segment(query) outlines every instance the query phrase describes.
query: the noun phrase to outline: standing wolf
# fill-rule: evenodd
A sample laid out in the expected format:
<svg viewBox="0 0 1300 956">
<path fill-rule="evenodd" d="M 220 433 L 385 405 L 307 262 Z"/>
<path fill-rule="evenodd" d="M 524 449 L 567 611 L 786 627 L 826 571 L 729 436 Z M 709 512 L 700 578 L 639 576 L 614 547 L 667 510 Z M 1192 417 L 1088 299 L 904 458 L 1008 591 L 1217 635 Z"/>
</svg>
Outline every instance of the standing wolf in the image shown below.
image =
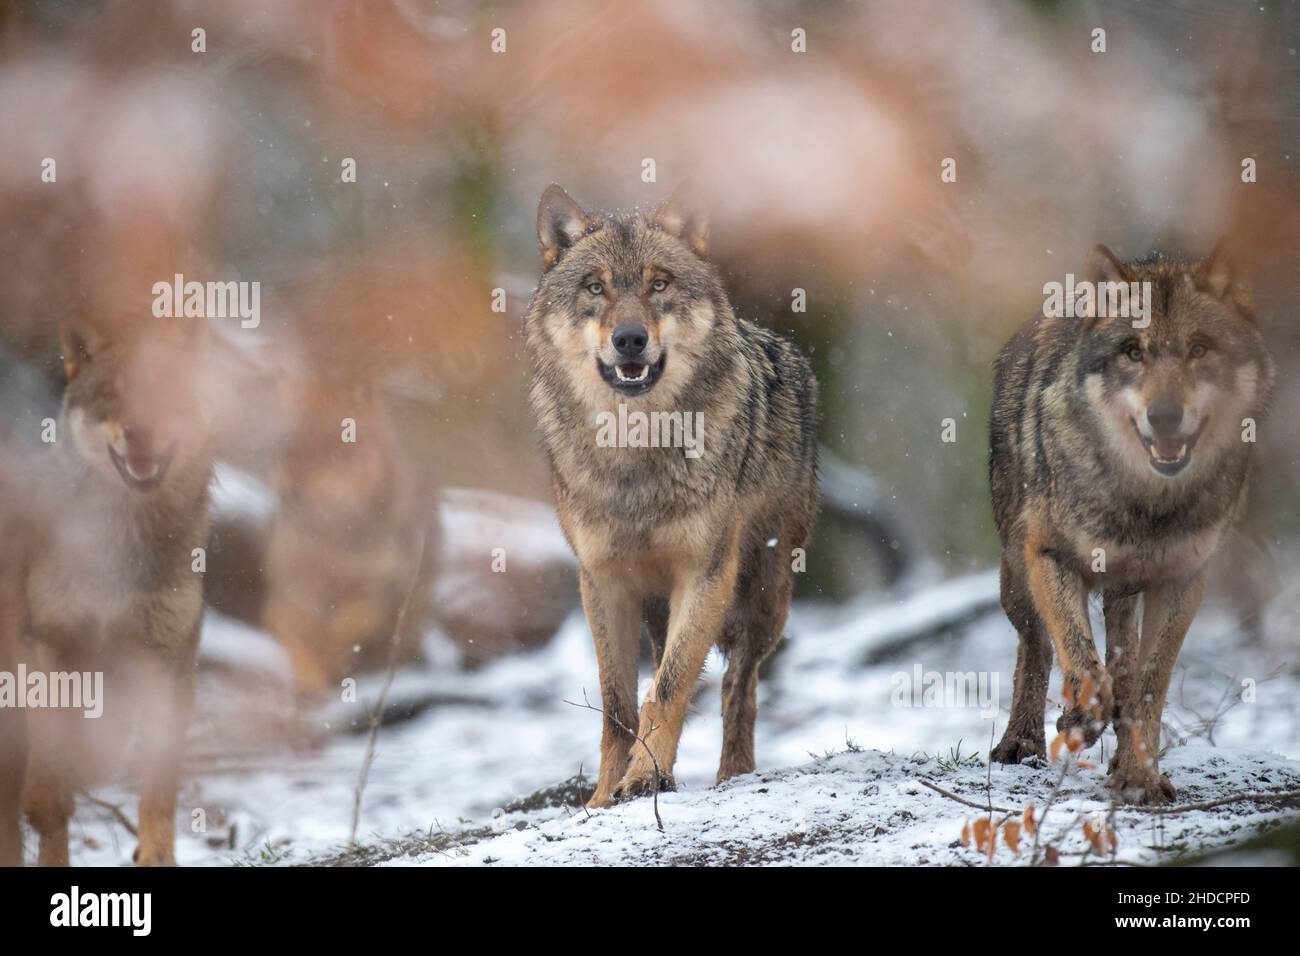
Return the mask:
<svg viewBox="0 0 1300 956">
<path fill-rule="evenodd" d="M 734 316 L 715 267 L 706 261 L 708 223 L 677 194 L 652 214 L 589 216 L 556 184 L 541 197 L 537 220 L 545 271 L 526 317 L 526 343 L 536 370 L 531 395 L 551 467 L 560 522 L 579 562 L 581 595 L 597 652 L 604 718 L 599 779 L 590 807 L 674 785 L 671 773 L 687 706 L 710 647 L 716 644 L 729 659 L 723 685 L 724 731 L 718 781 L 753 771 L 757 668 L 782 635 L 793 584 L 793 551 L 806 547 L 816 512 L 816 383 L 806 360 L 784 338 Z M 598 440 L 600 422 L 632 413 L 694 416 L 703 426 L 698 447 L 641 447 L 630 429 L 623 448 Z M 654 682 L 638 715 L 636 661 L 643 622 L 659 658 Z"/>
<path fill-rule="evenodd" d="M 1010 764 L 1044 752 L 1045 699 L 1054 646 L 1074 704 L 1057 722 L 1059 731 L 1079 730 L 1090 746 L 1113 716 L 1118 740 L 1108 783 L 1121 799 L 1153 804 L 1173 799 L 1175 789 L 1157 767 L 1161 717 L 1176 657 L 1203 595 L 1207 562 L 1244 506 L 1253 429 L 1267 407 L 1273 367 L 1255 322 L 1250 296 L 1231 259 L 1220 250 L 1196 265 L 1150 261 L 1123 263 L 1101 245 L 1090 256 L 1086 278 L 1093 283 L 1148 283 L 1147 314 L 1135 321 L 1094 305 L 1079 318 L 1038 317 L 1020 329 L 998 357 L 991 424 L 990 474 L 995 518 L 1002 540 L 1002 605 L 1020 635 L 1010 722 L 992 758 Z M 1098 659 L 1088 618 L 1088 595 L 1101 592 L 1107 640 L 1105 668 Z"/>
<path fill-rule="evenodd" d="M 195 661 L 202 610 L 202 576 L 195 571 L 193 550 L 207 546 L 211 446 L 201 399 L 200 354 L 207 334 L 197 319 L 169 324 L 148 319 L 66 323 L 61 333 L 67 383 L 51 444 L 31 443 L 0 479 L 11 495 L 0 523 L 12 525 L 18 537 L 7 540 L 0 558 L 0 594 L 7 605 L 0 620 L 0 663 L 19 663 L 55 683 L 56 675 L 104 675 L 103 717 L 95 720 L 76 707 L 39 706 L 4 722 L 11 738 L 0 751 L 0 863 L 20 863 L 18 800 L 39 837 L 38 861 L 43 865 L 69 864 L 69 825 L 78 791 L 125 756 L 125 741 L 133 728 L 142 776 L 136 861 L 146 865 L 174 864 L 174 819 L 179 772 L 193 694 Z M 29 415 L 20 433 L 37 435 L 41 420 Z M 13 452 L 20 447 L 16 428 L 0 436 Z"/>
</svg>

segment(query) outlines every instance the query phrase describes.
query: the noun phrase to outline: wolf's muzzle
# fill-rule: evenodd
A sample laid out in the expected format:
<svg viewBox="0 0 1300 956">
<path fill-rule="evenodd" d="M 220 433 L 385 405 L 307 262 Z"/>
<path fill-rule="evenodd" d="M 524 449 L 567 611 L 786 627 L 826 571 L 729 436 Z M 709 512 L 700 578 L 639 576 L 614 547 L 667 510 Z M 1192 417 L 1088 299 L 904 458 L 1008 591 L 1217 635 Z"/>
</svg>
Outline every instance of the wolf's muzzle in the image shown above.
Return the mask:
<svg viewBox="0 0 1300 956">
<path fill-rule="evenodd" d="M 111 442 L 108 446 L 108 452 L 115 467 L 125 484 L 134 491 L 143 493 L 155 490 L 163 483 L 175 454 L 176 446 L 175 441 L 161 454 L 156 454 L 151 445 L 134 444 L 127 441 L 125 454 L 119 453 Z"/>
<path fill-rule="evenodd" d="M 638 352 L 637 357 L 640 361 L 622 359 L 613 365 L 607 365 L 598 356 L 596 360 L 598 373 L 610 387 L 623 394 L 630 396 L 642 395 L 649 391 L 662 375 L 666 364 L 666 350 L 663 350 L 657 362 L 649 363 L 644 360 L 643 353 Z"/>
</svg>

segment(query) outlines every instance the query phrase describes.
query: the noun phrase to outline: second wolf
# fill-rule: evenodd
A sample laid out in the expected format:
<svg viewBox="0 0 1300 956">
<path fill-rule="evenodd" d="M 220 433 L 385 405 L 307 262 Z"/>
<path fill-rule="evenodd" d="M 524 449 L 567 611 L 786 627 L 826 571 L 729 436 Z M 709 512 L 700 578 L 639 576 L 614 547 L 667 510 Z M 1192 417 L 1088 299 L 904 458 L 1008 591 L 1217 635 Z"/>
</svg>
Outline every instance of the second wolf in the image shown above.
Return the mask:
<svg viewBox="0 0 1300 956">
<path fill-rule="evenodd" d="M 66 320 L 61 327 L 66 387 L 51 444 L 33 442 L 42 412 L 23 412 L 12 430 L 0 430 L 0 521 L 6 535 L 0 557 L 0 667 L 22 666 L 60 684 L 103 675 L 102 719 L 88 719 L 65 701 L 25 710 L 0 708 L 0 865 L 21 864 L 20 805 L 39 837 L 38 863 L 68 865 L 70 825 L 78 792 L 127 763 L 131 741 L 142 774 L 136 861 L 143 865 L 173 865 L 177 790 L 193 695 L 203 602 L 202 575 L 193 563 L 207 543 L 212 447 L 204 400 L 205 327 L 197 322 L 158 324 L 131 317 Z"/>
<path fill-rule="evenodd" d="M 793 586 L 794 566 L 809 539 L 818 504 L 816 480 L 816 383 L 806 360 L 786 339 L 734 316 L 716 268 L 706 260 L 708 223 L 677 195 L 651 214 L 588 216 L 558 185 L 543 194 L 537 220 L 545 271 L 526 318 L 526 344 L 535 368 L 532 401 L 549 459 L 560 522 L 579 562 L 581 594 L 597 652 L 604 719 L 599 778 L 590 806 L 673 786 L 672 769 L 687 707 L 709 650 L 716 644 L 729 659 L 723 685 L 723 741 L 717 781 L 753 771 L 757 668 L 781 638 Z M 701 448 L 649 447 L 630 439 L 610 448 L 598 441 L 599 424 L 623 413 L 688 415 L 703 423 Z M 637 652 L 644 623 L 659 659 L 652 686 L 637 712 Z"/>
<path fill-rule="evenodd" d="M 1009 725 L 992 758 L 1006 764 L 1044 753 L 1044 709 L 1054 647 L 1074 705 L 1058 721 L 1058 730 L 1078 733 L 1090 745 L 1113 717 L 1118 741 L 1108 781 L 1118 797 L 1135 802 L 1164 802 L 1175 790 L 1157 768 L 1162 713 L 1177 654 L 1205 590 L 1206 564 L 1244 506 L 1254 429 L 1267 406 L 1274 370 L 1255 322 L 1250 296 L 1230 257 L 1219 250 L 1201 263 L 1122 262 L 1100 245 L 1089 260 L 1088 281 L 1149 289 L 1139 322 L 1090 307 L 1081 318 L 1041 316 L 1023 327 L 999 355 L 992 415 L 990 473 L 995 517 L 1002 539 L 1002 604 L 1021 637 Z M 1088 616 L 1088 596 L 1096 590 L 1102 594 L 1106 636 L 1106 666 L 1098 659 Z"/>
</svg>

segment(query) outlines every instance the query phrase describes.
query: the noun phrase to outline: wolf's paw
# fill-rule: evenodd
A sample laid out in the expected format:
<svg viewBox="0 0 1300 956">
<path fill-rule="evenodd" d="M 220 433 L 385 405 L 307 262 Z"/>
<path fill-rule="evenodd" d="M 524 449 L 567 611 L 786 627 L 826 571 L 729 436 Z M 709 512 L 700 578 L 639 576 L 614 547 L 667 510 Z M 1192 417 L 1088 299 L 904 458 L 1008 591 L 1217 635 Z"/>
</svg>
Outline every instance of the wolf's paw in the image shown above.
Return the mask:
<svg viewBox="0 0 1300 956">
<path fill-rule="evenodd" d="M 657 772 L 653 766 L 643 769 L 634 765 L 620 781 L 613 794 L 613 800 L 617 802 L 625 801 L 654 792 L 657 783 L 659 792 L 673 791 L 677 788 L 671 773 Z"/>
<path fill-rule="evenodd" d="M 1001 764 L 1020 764 L 1036 759 L 1041 762 L 1045 757 L 1046 750 L 1044 736 L 1021 736 L 1008 732 L 991 753 L 991 760 Z"/>
<path fill-rule="evenodd" d="M 133 862 L 139 867 L 176 867 L 174 856 L 171 852 L 161 848 L 146 848 L 139 844 L 133 854 Z"/>
<path fill-rule="evenodd" d="M 597 789 L 587 801 L 585 805 L 588 809 L 598 809 L 610 807 L 616 802 L 613 794 L 609 791 Z"/>
<path fill-rule="evenodd" d="M 715 784 L 720 785 L 730 779 L 754 772 L 755 764 L 753 760 L 743 760 L 731 761 L 725 760 L 720 763 Z"/>
<path fill-rule="evenodd" d="M 1176 796 L 1176 790 L 1167 776 L 1154 768 L 1135 766 L 1121 766 L 1111 770 L 1107 785 L 1117 800 L 1126 803 L 1140 805 L 1162 804 L 1172 802 Z"/>
</svg>

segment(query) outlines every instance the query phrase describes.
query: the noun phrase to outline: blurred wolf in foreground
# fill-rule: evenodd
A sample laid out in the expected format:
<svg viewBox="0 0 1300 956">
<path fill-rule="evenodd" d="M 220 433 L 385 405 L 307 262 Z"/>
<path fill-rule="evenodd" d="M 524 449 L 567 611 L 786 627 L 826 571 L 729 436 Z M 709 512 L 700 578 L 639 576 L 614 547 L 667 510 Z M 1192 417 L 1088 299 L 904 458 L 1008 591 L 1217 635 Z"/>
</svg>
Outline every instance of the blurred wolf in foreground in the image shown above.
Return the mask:
<svg viewBox="0 0 1300 956">
<path fill-rule="evenodd" d="M 650 215 L 589 216 L 556 184 L 541 197 L 537 220 L 545 270 L 526 317 L 526 342 L 536 371 L 531 396 L 551 466 L 560 522 L 579 562 L 581 594 L 597 652 L 604 718 L 599 779 L 590 807 L 674 785 L 671 772 L 688 703 L 710 647 L 716 644 L 729 659 L 723 686 L 724 737 L 717 781 L 753 771 L 757 668 L 782 635 L 793 584 L 793 552 L 806 546 L 819 501 L 815 475 L 816 383 L 807 362 L 788 340 L 734 316 L 715 267 L 706 261 L 707 222 L 675 196 Z M 704 431 L 690 447 L 646 447 L 632 435 L 617 448 L 598 438 L 599 424 L 620 416 L 634 413 L 695 414 Z M 637 651 L 643 622 L 659 659 L 654 682 L 637 714 Z"/>
<path fill-rule="evenodd" d="M 1149 283 L 1148 323 L 1086 311 L 1082 318 L 1037 318 L 1021 328 L 998 357 L 991 425 L 990 475 L 995 516 L 1002 540 L 1002 605 L 1021 636 L 1010 722 L 992 758 L 1008 764 L 1044 754 L 1044 710 L 1053 646 L 1062 665 L 1071 706 L 1058 721 L 1058 731 L 1080 730 L 1090 746 L 1113 716 L 1119 745 L 1109 767 L 1109 785 L 1121 799 L 1145 804 L 1169 801 L 1176 791 L 1157 766 L 1161 717 L 1176 657 L 1203 595 L 1207 562 L 1245 504 L 1251 443 L 1271 393 L 1273 367 L 1255 322 L 1250 296 L 1228 256 L 1218 250 L 1202 263 L 1122 262 L 1101 245 L 1090 256 L 1087 278 L 1092 282 Z M 1104 669 L 1097 657 L 1086 602 L 1094 590 L 1102 593 L 1107 644 Z"/>
<path fill-rule="evenodd" d="M 174 864 L 174 818 L 179 772 L 193 696 L 195 659 L 202 613 L 202 575 L 194 570 L 193 549 L 207 546 L 211 453 L 197 364 L 207 332 L 200 320 L 143 321 L 68 325 L 61 330 L 66 387 L 52 445 L 28 440 L 21 461 L 10 454 L 42 429 L 38 416 L 0 436 L 5 446 L 1 524 L 9 535 L 0 554 L 0 663 L 6 670 L 16 663 L 46 675 L 104 673 L 104 717 L 90 720 L 77 708 L 44 706 L 0 709 L 0 864 L 21 865 L 20 805 L 40 838 L 38 858 L 42 866 L 69 864 L 69 824 L 78 791 L 121 759 L 133 728 L 143 772 L 136 861 L 148 865 Z"/>
</svg>

